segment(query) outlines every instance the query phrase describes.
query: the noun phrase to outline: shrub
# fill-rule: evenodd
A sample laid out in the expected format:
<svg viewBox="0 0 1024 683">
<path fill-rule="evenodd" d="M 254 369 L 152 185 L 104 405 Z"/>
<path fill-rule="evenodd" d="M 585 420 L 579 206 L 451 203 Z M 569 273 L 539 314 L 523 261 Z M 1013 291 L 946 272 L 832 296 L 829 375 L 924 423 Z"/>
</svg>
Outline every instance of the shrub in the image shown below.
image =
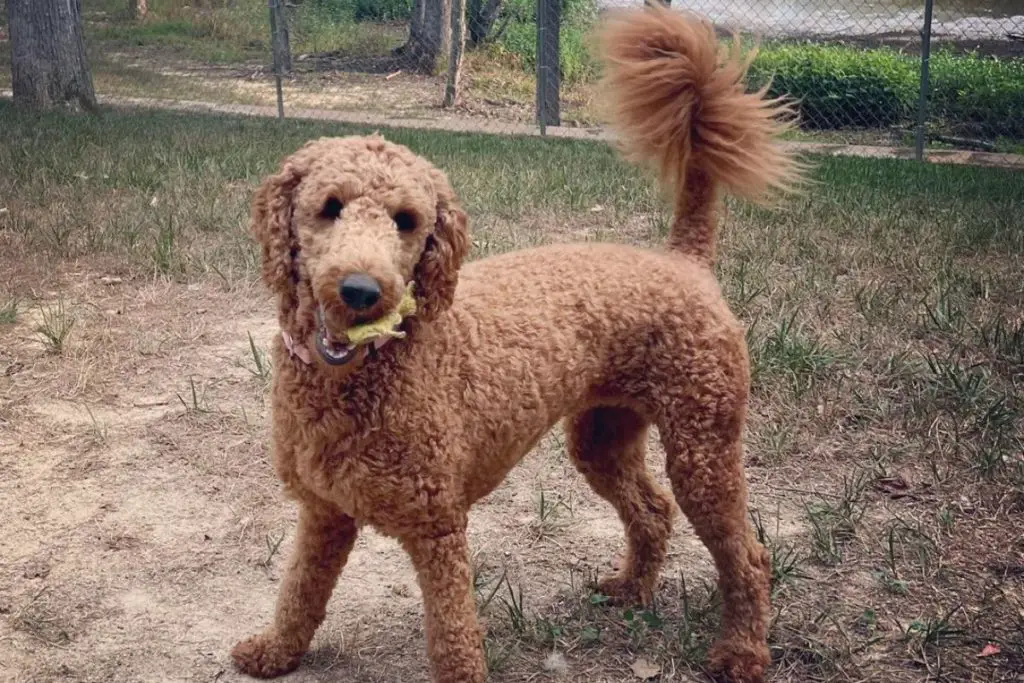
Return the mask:
<svg viewBox="0 0 1024 683">
<path fill-rule="evenodd" d="M 799 100 L 803 126 L 811 128 L 836 128 L 852 126 L 882 127 L 908 121 L 916 110 L 920 75 L 919 58 L 889 49 L 860 49 L 846 46 L 797 43 L 777 43 L 764 46 L 750 68 L 750 83 L 758 87 L 772 78 L 771 95 L 787 94 Z M 933 54 L 930 65 L 931 113 L 941 127 L 956 133 L 984 137 L 1005 136 L 1024 139 L 1024 59 L 1003 60 L 971 54 L 958 54 L 945 50 Z"/>
<path fill-rule="evenodd" d="M 595 0 L 563 0 L 559 59 L 561 78 L 568 83 L 584 81 L 593 78 L 597 71 L 597 64 L 587 45 L 587 37 L 597 17 L 597 5 Z M 536 70 L 537 33 L 536 28 L 536 0 L 505 0 L 502 12 L 507 13 L 510 23 L 499 39 L 498 49 L 514 56 L 519 64 L 526 70 L 532 72 Z"/>
<path fill-rule="evenodd" d="M 930 66 L 931 86 L 931 106 L 933 115 L 941 119 L 945 126 L 957 133 L 986 137 L 1003 135 L 1020 139 L 1024 137 L 1024 60 L 1003 60 L 979 56 L 975 54 L 957 55 L 943 51 L 933 55 Z"/>
<path fill-rule="evenodd" d="M 763 48 L 751 66 L 748 78 L 755 87 L 772 80 L 769 93 L 774 96 L 786 94 L 800 100 L 802 126 L 814 128 L 837 128 L 851 126 L 884 126 L 899 122 L 912 110 L 917 92 L 918 73 L 913 61 L 895 51 L 887 49 L 865 50 L 842 46 L 799 43 L 767 45 Z"/>
<path fill-rule="evenodd" d="M 324 12 L 336 20 L 373 21 L 379 22 L 388 21 L 401 21 L 408 20 L 411 14 L 411 0 L 312 0 L 311 4 L 318 10 Z"/>
<path fill-rule="evenodd" d="M 561 77 L 567 83 L 586 81 L 596 74 L 597 64 L 587 48 L 587 33 L 586 29 L 563 24 L 560 31 L 560 50 L 559 61 Z M 537 33 L 535 23 L 512 23 L 502 35 L 497 50 L 513 55 L 525 71 L 535 72 L 537 62 Z"/>
<path fill-rule="evenodd" d="M 566 25 L 581 28 L 592 25 L 598 16 L 598 6 L 596 0 L 562 0 L 562 19 L 563 29 Z M 501 13 L 508 16 L 512 22 L 520 23 L 535 24 L 537 5 L 536 0 L 503 0 Z"/>
</svg>

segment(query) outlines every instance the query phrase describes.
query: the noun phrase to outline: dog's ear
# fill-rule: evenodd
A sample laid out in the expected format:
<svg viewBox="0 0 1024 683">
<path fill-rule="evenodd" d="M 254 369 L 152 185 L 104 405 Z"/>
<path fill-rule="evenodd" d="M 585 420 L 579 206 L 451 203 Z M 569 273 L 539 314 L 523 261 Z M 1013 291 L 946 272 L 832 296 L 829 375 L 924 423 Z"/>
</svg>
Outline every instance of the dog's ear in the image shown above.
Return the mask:
<svg viewBox="0 0 1024 683">
<path fill-rule="evenodd" d="M 299 277 L 297 261 L 298 243 L 292 221 L 294 191 L 305 174 L 293 160 L 286 160 L 278 173 L 266 177 L 253 196 L 251 208 L 250 229 L 262 247 L 262 276 L 265 283 L 274 294 L 289 298 L 294 296 Z"/>
<path fill-rule="evenodd" d="M 431 321 L 451 305 L 458 281 L 458 271 L 469 250 L 468 218 L 458 201 L 443 172 L 431 168 L 431 174 L 437 194 L 436 221 L 433 231 L 427 238 L 424 250 L 417 265 L 415 274 L 418 318 Z"/>
</svg>

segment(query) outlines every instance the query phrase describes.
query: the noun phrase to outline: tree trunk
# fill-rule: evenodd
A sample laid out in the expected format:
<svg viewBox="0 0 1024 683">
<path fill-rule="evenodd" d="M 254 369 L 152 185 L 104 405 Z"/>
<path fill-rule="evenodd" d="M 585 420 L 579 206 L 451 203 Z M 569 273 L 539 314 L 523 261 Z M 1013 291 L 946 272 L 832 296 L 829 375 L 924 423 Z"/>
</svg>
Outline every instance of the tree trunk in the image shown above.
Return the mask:
<svg viewBox="0 0 1024 683">
<path fill-rule="evenodd" d="M 147 0 L 129 0 L 128 5 L 128 13 L 131 20 L 139 21 L 145 19 L 148 12 Z"/>
<path fill-rule="evenodd" d="M 440 59 L 447 54 L 450 48 L 451 34 L 451 0 L 426 0 L 426 5 L 424 33 L 428 49 L 427 60 L 432 71 L 436 71 Z"/>
<path fill-rule="evenodd" d="M 466 0 L 452 0 L 451 12 L 451 32 L 450 39 L 451 45 L 445 94 L 443 107 L 452 107 L 456 102 L 458 96 L 461 77 L 464 47 L 465 43 L 465 28 Z"/>
<path fill-rule="evenodd" d="M 76 103 L 86 110 L 96 110 L 96 98 L 87 62 L 83 36 L 80 0 L 8 0 L 7 4 L 11 46 L 12 88 L 15 104 L 36 109 L 47 109 Z"/>
<path fill-rule="evenodd" d="M 502 5 L 502 0 L 471 0 L 468 13 L 468 30 L 471 45 L 476 46 L 485 42 L 490 36 Z"/>
<path fill-rule="evenodd" d="M 425 7 L 425 0 L 412 0 L 409 27 L 409 37 L 406 43 L 395 49 L 392 54 L 397 57 L 400 56 L 413 55 L 422 50 L 423 30 Z"/>
<path fill-rule="evenodd" d="M 447 54 L 450 45 L 451 27 L 451 0 L 417 0 L 417 4 L 422 3 L 423 8 L 422 23 L 416 36 L 413 32 L 413 23 L 416 19 L 416 10 L 414 6 L 413 19 L 410 23 L 410 41 L 400 52 L 411 68 L 422 73 L 433 74 L 437 71 L 441 57 Z"/>
</svg>

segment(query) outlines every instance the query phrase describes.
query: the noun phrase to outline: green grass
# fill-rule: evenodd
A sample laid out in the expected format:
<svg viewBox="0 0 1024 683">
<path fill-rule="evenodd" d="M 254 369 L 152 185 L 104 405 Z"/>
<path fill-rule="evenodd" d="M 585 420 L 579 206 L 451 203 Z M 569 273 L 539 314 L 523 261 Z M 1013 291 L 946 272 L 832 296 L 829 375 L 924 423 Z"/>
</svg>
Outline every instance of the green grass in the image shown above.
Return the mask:
<svg viewBox="0 0 1024 683">
<path fill-rule="evenodd" d="M 255 0 L 239 0 L 229 6 L 197 7 L 169 0 L 150 2 L 148 19 L 140 22 L 128 21 L 122 14 L 110 13 L 114 21 L 87 22 L 87 39 L 92 46 L 105 45 L 169 49 L 201 62 L 221 64 L 251 60 L 266 61 L 270 48 L 268 9 L 266 3 Z M 289 15 L 290 44 L 293 55 L 338 51 L 358 55 L 382 55 L 401 41 L 398 31 L 364 21 L 374 19 L 375 13 L 356 8 L 361 3 L 349 3 L 311 2 L 296 6 Z M 390 12 L 378 12 L 379 20 L 389 18 Z M 370 10 L 378 6 L 363 2 Z M 104 57 L 102 49 L 96 56 L 100 59 Z"/>
<path fill-rule="evenodd" d="M 67 342 L 77 322 L 77 316 L 67 308 L 63 299 L 59 297 L 56 302 L 41 306 L 39 311 L 40 321 L 35 330 L 37 336 L 48 352 L 55 355 L 60 355 L 64 353 L 67 347 Z"/>
<path fill-rule="evenodd" d="M 91 19 L 90 10 L 105 12 L 105 22 L 86 21 L 87 41 L 154 47 L 173 48 L 199 60 L 215 63 L 228 63 L 264 55 L 269 48 L 268 10 L 266 4 L 248 0 L 235 3 L 231 6 L 195 7 L 171 0 L 150 0 L 148 18 L 140 22 L 128 21 L 121 10 L 112 11 L 107 2 L 83 3 L 83 14 Z"/>
<path fill-rule="evenodd" d="M 19 303 L 18 299 L 11 297 L 13 298 L 6 299 L 2 305 L 0 305 L 0 325 L 9 325 L 15 323 L 18 317 L 18 309 Z"/>
<path fill-rule="evenodd" d="M 757 532 L 773 556 L 774 621 L 771 638 L 776 670 L 791 680 L 853 679 L 910 681 L 921 673 L 908 661 L 966 667 L 988 681 L 1015 667 L 1019 603 L 991 595 L 1012 595 L 1014 572 L 988 569 L 1020 563 L 1009 539 L 1024 508 L 1024 404 L 1024 299 L 1019 264 L 1024 253 L 1024 183 L 1017 172 L 885 160 L 816 158 L 815 185 L 771 210 L 731 200 L 722 222 L 717 273 L 733 309 L 748 327 L 754 379 L 748 434 L 749 467 L 758 490 Z M 357 132 L 336 124 L 106 111 L 101 117 L 26 114 L 0 102 L 0 193 L 8 210 L 0 216 L 5 282 L 0 301 L 19 301 L 1 320 L 16 325 L 36 311 L 49 311 L 51 331 L 58 331 L 55 303 L 38 300 L 38 271 L 83 274 L 115 262 L 124 281 L 206 282 L 246 292 L 258 280 L 258 252 L 247 232 L 248 205 L 255 186 L 284 157 L 312 137 Z M 597 143 L 397 130 L 383 131 L 446 170 L 471 216 L 475 257 L 568 238 L 614 240 L 656 247 L 662 241 L 668 213 L 649 177 L 623 164 L 607 146 Z M 509 681 L 553 651 L 608 653 L 629 662 L 641 653 L 668 671 L 698 668 L 716 623 L 717 592 L 668 577 L 655 604 L 645 610 L 611 607 L 577 574 L 559 600 L 543 601 L 515 576 L 502 571 L 497 583 L 482 574 L 477 587 L 489 621 L 488 658 Z M 562 492 L 543 489 L 535 505 L 536 542 L 559 544 L 578 521 Z M 184 378 L 175 389 L 186 416 L 209 414 L 206 383 Z M 243 362 L 262 387 L 273 373 L 263 352 L 250 339 Z M 1007 656 L 978 659 L 979 642 L 1003 642 Z M 775 505 L 785 506 L 792 529 L 778 529 Z M 48 362 L 70 362 L 67 353 Z"/>
</svg>

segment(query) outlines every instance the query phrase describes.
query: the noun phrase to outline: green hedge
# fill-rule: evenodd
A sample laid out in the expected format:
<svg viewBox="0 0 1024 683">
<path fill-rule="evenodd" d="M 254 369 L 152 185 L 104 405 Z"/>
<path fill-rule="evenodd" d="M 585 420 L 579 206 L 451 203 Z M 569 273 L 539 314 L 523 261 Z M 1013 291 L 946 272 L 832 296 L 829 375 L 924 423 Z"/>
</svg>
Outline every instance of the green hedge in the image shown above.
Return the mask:
<svg viewBox="0 0 1024 683">
<path fill-rule="evenodd" d="M 918 77 L 913 64 L 898 53 L 888 50 L 861 50 L 818 44 L 777 44 L 764 46 L 751 66 L 749 77 L 752 84 L 759 86 L 771 79 L 770 94 L 775 95 L 787 94 L 799 99 L 803 125 L 816 128 L 838 128 L 852 126 L 884 126 L 896 123 L 906 117 L 915 101 Z"/>
<path fill-rule="evenodd" d="M 999 60 L 975 55 L 954 55 L 948 52 L 940 52 L 932 57 L 930 71 L 932 90 L 931 104 L 933 113 L 942 118 L 948 127 L 967 135 L 1002 135 L 1024 140 L 1024 59 Z"/>
<path fill-rule="evenodd" d="M 756 86 L 773 79 L 769 92 L 773 95 L 787 94 L 800 100 L 802 126 L 813 128 L 837 128 L 851 126 L 881 127 L 909 121 L 916 112 L 920 74 L 919 58 L 889 49 L 863 49 L 839 45 L 791 43 L 764 45 L 751 67 L 749 81 Z M 932 118 L 938 118 L 946 129 L 962 134 L 1024 138 L 1024 60 L 1006 60 L 940 51 L 932 57 L 930 68 Z"/>
</svg>

